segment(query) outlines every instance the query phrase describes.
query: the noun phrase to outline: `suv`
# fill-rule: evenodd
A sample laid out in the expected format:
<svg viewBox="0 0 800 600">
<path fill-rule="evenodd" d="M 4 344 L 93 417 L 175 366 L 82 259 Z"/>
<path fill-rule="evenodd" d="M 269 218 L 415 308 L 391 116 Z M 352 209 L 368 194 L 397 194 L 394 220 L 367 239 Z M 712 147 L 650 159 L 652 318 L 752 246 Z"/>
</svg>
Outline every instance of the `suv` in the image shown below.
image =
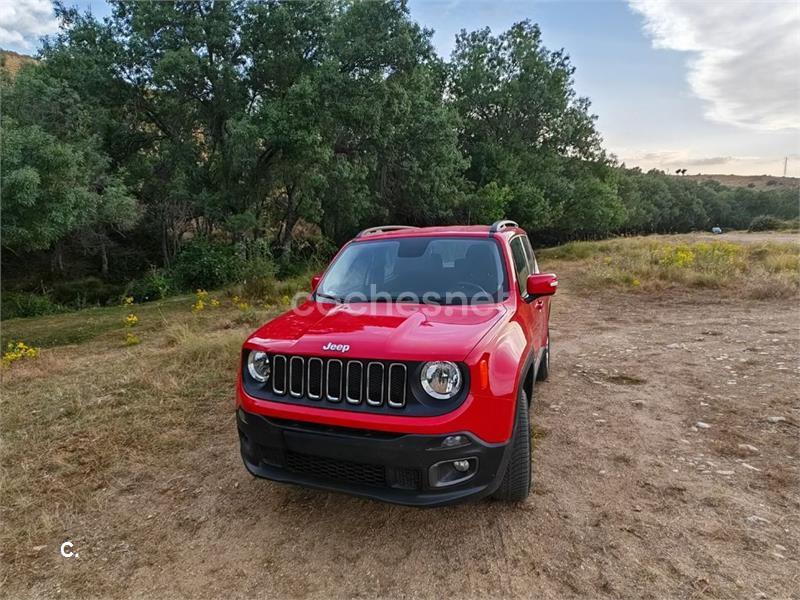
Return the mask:
<svg viewBox="0 0 800 600">
<path fill-rule="evenodd" d="M 312 277 L 312 292 L 302 304 L 262 326 L 244 342 L 237 386 L 237 425 L 245 468 L 255 476 L 416 506 L 440 505 L 490 495 L 514 502 L 527 498 L 531 483 L 531 437 L 529 417 L 534 381 L 547 379 L 550 367 L 549 323 L 550 297 L 557 289 L 557 276 L 540 273 L 526 233 L 511 221 L 499 221 L 491 226 L 415 227 L 389 226 L 366 229 L 342 248 L 322 275 Z"/>
</svg>

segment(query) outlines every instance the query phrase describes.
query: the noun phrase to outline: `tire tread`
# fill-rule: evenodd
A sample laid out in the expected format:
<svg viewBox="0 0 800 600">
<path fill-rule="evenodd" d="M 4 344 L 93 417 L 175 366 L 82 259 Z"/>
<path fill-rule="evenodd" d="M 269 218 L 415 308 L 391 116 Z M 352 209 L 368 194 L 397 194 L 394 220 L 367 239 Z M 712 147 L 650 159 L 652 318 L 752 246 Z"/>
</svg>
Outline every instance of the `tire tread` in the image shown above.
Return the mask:
<svg viewBox="0 0 800 600">
<path fill-rule="evenodd" d="M 526 393 L 522 391 L 518 400 L 515 418 L 512 452 L 502 482 L 493 496 L 497 499 L 512 502 L 520 502 L 525 500 L 530 492 L 532 475 L 531 454 L 531 435 L 529 417 L 529 406 Z"/>
</svg>

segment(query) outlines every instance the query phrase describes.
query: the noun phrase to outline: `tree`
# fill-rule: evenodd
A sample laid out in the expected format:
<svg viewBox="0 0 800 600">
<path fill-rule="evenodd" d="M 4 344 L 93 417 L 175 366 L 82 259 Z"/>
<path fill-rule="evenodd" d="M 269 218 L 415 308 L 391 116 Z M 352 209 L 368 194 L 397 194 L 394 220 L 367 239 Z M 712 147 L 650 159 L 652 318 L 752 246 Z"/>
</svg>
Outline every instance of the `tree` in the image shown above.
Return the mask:
<svg viewBox="0 0 800 600">
<path fill-rule="evenodd" d="M 14 78 L 7 78 L 1 83 L 4 102 L 3 139 L 3 197 L 4 203 L 3 246 L 10 249 L 45 249 L 55 245 L 55 265 L 63 270 L 60 241 L 79 232 L 101 258 L 101 273 L 108 274 L 108 232 L 131 229 L 139 217 L 138 207 L 124 180 L 124 174 L 103 151 L 101 139 L 96 130 L 96 121 L 90 109 L 66 82 L 56 76 L 50 64 L 31 63 L 23 67 Z"/>
<path fill-rule="evenodd" d="M 532 231 L 557 228 L 573 232 L 591 230 L 590 223 L 569 223 L 570 208 L 584 204 L 583 191 L 572 185 L 572 177 L 582 170 L 580 163 L 594 163 L 595 187 L 604 191 L 599 199 L 617 204 L 607 210 L 600 230 L 617 227 L 621 220 L 621 213 L 613 190 L 604 182 L 611 177 L 594 123 L 588 100 L 576 96 L 572 78 L 574 70 L 563 50 L 552 52 L 543 46 L 539 27 L 524 20 L 498 36 L 493 36 L 488 28 L 470 33 L 462 31 L 457 37 L 451 63 L 450 94 L 464 124 L 460 137 L 463 150 L 471 160 L 466 176 L 479 189 L 492 182 L 509 191 L 507 211 Z"/>
</svg>

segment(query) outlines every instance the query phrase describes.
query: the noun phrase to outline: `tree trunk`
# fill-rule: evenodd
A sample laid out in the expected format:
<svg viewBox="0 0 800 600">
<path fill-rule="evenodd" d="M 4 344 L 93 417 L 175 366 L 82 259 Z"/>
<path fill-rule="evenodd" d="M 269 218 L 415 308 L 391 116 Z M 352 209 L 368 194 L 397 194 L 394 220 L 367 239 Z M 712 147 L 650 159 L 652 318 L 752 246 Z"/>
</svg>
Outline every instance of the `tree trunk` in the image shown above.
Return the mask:
<svg viewBox="0 0 800 600">
<path fill-rule="evenodd" d="M 109 264 L 107 248 L 106 241 L 104 237 L 100 242 L 101 266 L 101 274 L 103 278 L 107 278 L 109 271 Z"/>
<path fill-rule="evenodd" d="M 286 256 L 290 254 L 291 250 L 292 240 L 292 232 L 294 225 L 296 222 L 296 217 L 290 221 L 289 219 L 285 222 L 283 230 L 283 234 L 282 239 L 280 243 L 280 252 L 282 256 Z"/>
<path fill-rule="evenodd" d="M 162 220 L 162 232 L 161 241 L 163 261 L 163 267 L 168 268 L 170 264 L 170 253 L 168 235 L 168 230 L 165 222 Z"/>
<path fill-rule="evenodd" d="M 295 187 L 291 186 L 286 188 L 286 194 L 287 202 L 285 216 L 283 226 L 280 230 L 278 244 L 281 256 L 287 256 L 291 251 L 293 231 L 294 227 L 299 219 L 299 205 L 295 206 L 294 201 L 295 191 Z"/>
<path fill-rule="evenodd" d="M 51 270 L 58 273 L 60 275 L 64 276 L 63 251 L 63 241 L 59 241 L 55 244 L 53 255 L 51 259 Z"/>
</svg>

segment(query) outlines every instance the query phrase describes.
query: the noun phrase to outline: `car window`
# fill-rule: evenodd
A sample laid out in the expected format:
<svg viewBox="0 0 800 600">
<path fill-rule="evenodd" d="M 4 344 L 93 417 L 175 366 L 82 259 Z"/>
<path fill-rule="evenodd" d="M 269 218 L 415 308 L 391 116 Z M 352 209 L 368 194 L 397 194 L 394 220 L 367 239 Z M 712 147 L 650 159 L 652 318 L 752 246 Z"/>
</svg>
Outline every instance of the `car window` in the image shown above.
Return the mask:
<svg viewBox="0 0 800 600">
<path fill-rule="evenodd" d="M 327 271 L 317 290 L 317 298 L 351 302 L 420 301 L 441 304 L 477 304 L 503 301 L 507 297 L 508 284 L 498 244 L 490 239 L 472 237 L 468 238 L 419 236 L 398 239 L 354 242 L 344 249 Z"/>
<path fill-rule="evenodd" d="M 531 272 L 526 253 L 522 241 L 522 237 L 516 237 L 511 242 L 512 257 L 517 276 L 520 293 L 524 296 L 526 295 L 527 277 Z"/>
<path fill-rule="evenodd" d="M 525 249 L 529 264 L 531 269 L 529 273 L 535 274 L 540 272 L 533 250 L 528 237 L 526 236 L 522 236 L 523 244 L 524 249 Z"/>
</svg>

